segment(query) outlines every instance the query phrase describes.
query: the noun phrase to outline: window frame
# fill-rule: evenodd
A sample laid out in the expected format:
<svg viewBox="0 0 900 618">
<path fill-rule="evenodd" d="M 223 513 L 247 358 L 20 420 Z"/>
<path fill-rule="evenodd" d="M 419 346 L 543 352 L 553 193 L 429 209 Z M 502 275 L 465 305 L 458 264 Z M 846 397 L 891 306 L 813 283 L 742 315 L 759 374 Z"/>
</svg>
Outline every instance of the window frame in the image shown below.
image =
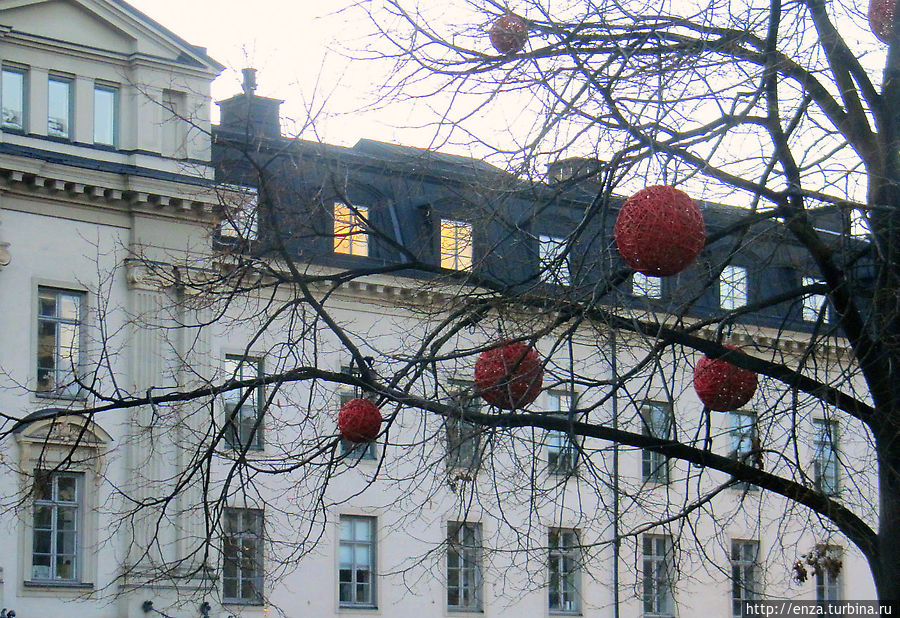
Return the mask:
<svg viewBox="0 0 900 618">
<path fill-rule="evenodd" d="M 117 148 L 119 139 L 119 129 L 120 87 L 116 85 L 99 82 L 94 82 L 92 102 L 93 106 L 92 111 L 93 125 L 92 138 L 95 145 Z M 110 134 L 110 141 L 105 141 L 97 137 L 106 137 L 98 135 L 100 127 L 98 110 L 100 101 L 98 97 L 102 93 L 111 94 L 111 106 L 109 122 L 104 124 L 104 129 L 108 129 Z"/>
<path fill-rule="evenodd" d="M 7 65 L 3 65 L 0 74 L 0 107 L 0 128 L 5 131 L 25 132 L 27 127 L 28 97 L 28 69 Z M 19 78 L 18 85 L 19 108 L 13 111 L 18 112 L 19 116 L 19 125 L 9 123 L 5 118 L 4 112 L 9 109 L 6 105 L 6 98 L 9 96 L 7 82 L 7 75 L 11 76 L 15 75 Z"/>
<path fill-rule="evenodd" d="M 538 254 L 540 278 L 541 282 L 567 287 L 571 285 L 571 265 L 570 261 L 571 253 L 568 249 L 566 238 L 547 235 L 538 235 Z"/>
<path fill-rule="evenodd" d="M 446 574 L 446 607 L 448 612 L 483 612 L 483 575 L 482 560 L 483 556 L 482 537 L 482 527 L 481 522 L 447 521 Z M 457 590 L 457 603 L 450 603 L 453 589 Z M 457 585 L 451 585 L 455 578 Z M 472 539 L 471 544 L 466 540 Z M 456 577 L 451 577 L 454 572 Z"/>
<path fill-rule="evenodd" d="M 581 555 L 579 530 L 571 528 L 551 528 L 548 532 L 548 608 L 550 614 L 576 615 L 581 613 Z M 570 536 L 572 542 L 566 543 L 560 541 L 561 537 Z M 557 599 L 554 605 L 554 591 Z M 572 564 L 571 568 L 565 567 Z"/>
<path fill-rule="evenodd" d="M 342 456 L 360 461 L 373 461 L 377 459 L 376 446 L 376 441 L 355 443 L 341 437 L 340 450 Z M 374 394 L 360 387 L 347 385 L 342 385 L 338 390 L 339 402 L 339 408 L 356 397 L 373 400 Z M 340 373 L 358 377 L 362 374 L 358 368 L 346 366 L 341 366 Z"/>
<path fill-rule="evenodd" d="M 55 583 L 59 582 L 73 584 L 82 582 L 84 501 L 84 473 L 67 471 L 37 469 L 34 471 L 32 508 L 30 581 L 39 584 Z M 50 543 L 47 552 L 40 552 L 40 555 L 46 555 L 50 564 L 46 566 L 48 575 L 44 577 L 35 576 L 38 537 L 38 533 L 48 533 Z M 71 479 L 74 483 L 75 500 L 67 501 L 59 500 L 59 479 Z M 66 530 L 59 527 L 59 509 L 74 509 L 73 530 Z M 73 562 L 71 578 L 59 576 L 59 558 L 70 554 Z M 38 528 L 37 511 L 39 507 L 51 508 L 50 528 Z M 37 498 L 37 489 L 40 477 L 49 480 L 51 497 L 44 499 Z M 59 536 L 69 531 L 72 536 L 72 552 L 59 552 Z"/>
<path fill-rule="evenodd" d="M 578 463 L 578 445 L 573 441 L 573 437 L 569 432 L 549 430 L 545 439 L 547 458 L 547 468 L 549 473 L 555 475 L 571 475 L 577 473 Z M 547 411 L 555 416 L 568 418 L 570 412 L 576 404 L 577 398 L 571 391 L 549 390 L 546 395 L 548 400 Z"/>
<path fill-rule="evenodd" d="M 813 441 L 813 478 L 816 489 L 829 496 L 839 495 L 840 487 L 838 421 L 834 419 L 814 418 L 813 423 L 814 430 Z M 828 456 L 822 456 L 827 448 Z"/>
<path fill-rule="evenodd" d="M 265 565 L 265 515 L 262 509 L 238 507 L 225 507 L 223 515 L 222 560 L 222 595 L 224 604 L 257 605 L 264 605 Z M 235 581 L 237 596 L 227 595 L 227 581 Z M 245 584 L 250 586 L 254 593 L 251 597 L 244 594 Z M 245 566 L 250 562 L 253 567 L 249 575 L 245 575 Z M 239 522 L 236 530 L 230 525 L 234 517 Z M 228 575 L 230 564 L 236 572 L 233 577 Z M 233 546 L 235 553 L 230 556 L 229 543 Z M 247 551 L 248 544 L 252 550 Z"/>
<path fill-rule="evenodd" d="M 729 562 L 731 566 L 732 610 L 732 618 L 747 618 L 744 609 L 744 602 L 759 600 L 761 594 L 762 575 L 758 559 L 759 553 L 759 542 L 754 540 L 732 539 L 729 557 Z M 747 550 L 752 551 L 752 557 L 747 558 Z M 750 584 L 744 584 L 749 579 Z"/>
<path fill-rule="evenodd" d="M 641 553 L 642 561 L 641 575 L 642 589 L 642 615 L 647 616 L 671 618 L 673 614 L 674 602 L 672 552 L 672 544 L 670 535 L 644 534 L 641 538 L 642 549 Z M 659 552 L 661 542 L 662 544 L 662 553 Z M 652 578 L 647 576 L 650 570 Z M 648 553 L 648 542 L 651 549 Z"/>
<path fill-rule="evenodd" d="M 472 223 L 467 221 L 441 217 L 438 224 L 438 263 L 443 268 L 463 272 L 471 271 L 474 263 L 474 227 Z"/>
<path fill-rule="evenodd" d="M 633 272 L 631 278 L 631 295 L 635 297 L 643 297 L 655 299 L 662 299 L 663 283 L 661 277 L 650 276 L 640 272 Z"/>
<path fill-rule="evenodd" d="M 462 380 L 451 380 L 450 402 L 459 406 L 461 412 L 459 417 L 453 416 L 446 417 L 445 424 L 447 439 L 447 468 L 453 470 L 464 470 L 474 472 L 480 467 L 481 457 L 481 427 L 462 418 L 465 412 L 479 413 L 482 408 L 481 399 L 474 394 L 474 383 Z"/>
<path fill-rule="evenodd" d="M 820 604 L 843 601 L 844 600 L 843 587 L 843 569 L 833 576 L 825 569 L 820 567 L 815 575 L 815 586 L 816 602 Z M 818 547 L 820 555 L 833 557 L 841 560 L 843 556 L 843 548 L 836 545 L 821 545 Z"/>
<path fill-rule="evenodd" d="M 333 224 L 333 250 L 334 254 L 361 257 L 368 257 L 370 253 L 370 236 L 368 230 L 369 226 L 368 222 L 370 210 L 368 206 L 349 204 L 339 201 L 334 201 L 332 210 Z"/>
<path fill-rule="evenodd" d="M 266 399 L 265 390 L 262 384 L 248 389 L 233 390 L 223 393 L 223 437 L 229 449 L 244 451 L 263 451 L 265 447 L 264 419 Z M 226 378 L 233 380 L 260 379 L 264 377 L 264 357 L 239 354 L 225 354 L 223 368 Z M 243 410 L 251 401 L 254 412 L 252 426 L 247 427 L 249 420 Z M 253 366 L 255 370 L 254 375 L 245 375 L 244 367 Z M 237 412 L 228 409 L 232 405 L 238 407 Z M 250 389 L 256 393 L 245 395 Z"/>
<path fill-rule="evenodd" d="M 749 276 L 748 269 L 744 267 L 729 264 L 724 266 L 720 274 L 718 287 L 719 293 L 719 307 L 726 310 L 735 310 L 740 308 L 746 306 L 749 300 Z"/>
<path fill-rule="evenodd" d="M 254 186 L 231 184 L 218 184 L 217 193 L 223 209 L 223 216 L 219 224 L 219 237 L 226 240 L 233 239 L 247 241 L 256 241 L 258 237 L 258 214 L 259 200 L 258 191 Z"/>
<path fill-rule="evenodd" d="M 827 295 L 823 294 L 805 294 L 801 301 L 801 316 L 803 321 L 810 322 L 815 322 L 819 320 L 819 317 L 824 311 L 823 320 L 828 321 L 828 311 L 826 307 L 827 299 Z M 824 283 L 823 279 L 805 276 L 801 278 L 801 285 L 804 287 Z"/>
<path fill-rule="evenodd" d="M 84 399 L 85 395 L 84 389 L 79 384 L 85 365 L 85 323 L 87 292 L 48 285 L 38 285 L 36 292 L 35 333 L 35 395 L 41 397 L 74 400 Z M 48 325 L 53 325 L 53 366 L 41 366 L 43 329 Z M 59 308 L 64 297 L 71 299 L 77 299 L 76 308 L 77 317 L 59 316 Z M 74 331 L 71 337 L 72 341 L 68 354 L 62 354 L 59 329 L 64 327 L 71 327 Z M 43 300 L 52 295 L 54 299 L 54 315 L 43 314 Z M 47 388 L 41 388 L 42 371 L 53 376 L 51 385 Z M 71 369 L 59 369 L 64 364 L 71 364 Z M 66 375 L 65 380 L 61 379 L 59 375 Z"/>
<path fill-rule="evenodd" d="M 342 514 L 339 519 L 339 549 L 337 558 L 338 562 L 338 600 L 340 608 L 377 608 L 377 518 L 373 516 Z M 356 523 L 364 523 L 368 528 L 368 539 L 357 538 L 357 532 Z M 365 548 L 368 560 L 365 564 L 356 561 L 358 548 Z M 361 571 L 360 567 L 368 567 L 368 582 L 360 582 L 357 577 Z M 350 600 L 345 600 L 342 590 L 343 586 L 348 586 Z M 351 576 L 349 581 L 342 581 L 342 577 L 345 570 L 349 570 Z M 368 586 L 368 594 L 359 595 L 361 585 Z M 349 562 L 343 559 L 346 547 L 351 557 Z M 345 522 L 350 527 L 350 534 L 345 536 Z"/>
<path fill-rule="evenodd" d="M 641 421 L 642 435 L 659 439 L 671 439 L 674 426 L 674 411 L 671 403 L 663 401 L 645 400 L 641 405 L 639 412 Z M 642 456 L 641 465 L 641 478 L 645 482 L 663 485 L 670 483 L 670 469 L 669 458 L 661 453 L 646 449 L 641 449 Z M 666 417 L 662 420 L 665 424 L 663 431 L 664 435 L 659 435 L 659 428 L 652 411 L 662 411 Z"/>
<path fill-rule="evenodd" d="M 62 140 L 71 141 L 74 137 L 74 79 L 68 76 L 53 74 L 48 75 L 47 102 L 47 136 Z M 54 107 L 54 85 L 63 86 L 65 95 L 65 117 L 61 119 L 51 115 Z M 64 130 L 60 130 L 56 133 L 52 132 L 51 126 L 52 120 L 63 121 L 64 125 Z"/>
</svg>

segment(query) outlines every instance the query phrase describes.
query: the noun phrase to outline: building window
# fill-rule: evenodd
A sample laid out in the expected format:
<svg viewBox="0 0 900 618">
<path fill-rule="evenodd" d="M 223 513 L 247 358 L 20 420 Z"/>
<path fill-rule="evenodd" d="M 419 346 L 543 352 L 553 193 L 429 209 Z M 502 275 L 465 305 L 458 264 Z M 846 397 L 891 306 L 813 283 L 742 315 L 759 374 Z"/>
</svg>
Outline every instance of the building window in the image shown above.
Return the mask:
<svg viewBox="0 0 900 618">
<path fill-rule="evenodd" d="M 481 527 L 479 523 L 457 522 L 448 522 L 447 549 L 447 607 L 451 610 L 480 611 L 482 606 L 481 551 Z"/>
<path fill-rule="evenodd" d="M 745 268 L 728 265 L 723 268 L 720 278 L 719 287 L 720 306 L 724 309 L 733 310 L 745 306 L 748 299 L 748 285 L 747 272 Z"/>
<path fill-rule="evenodd" d="M 802 316 L 803 320 L 813 322 L 817 321 L 822 312 L 826 302 L 826 296 L 823 294 L 808 294 L 803 297 L 802 302 Z M 810 277 L 802 277 L 802 285 L 805 287 L 823 283 L 822 280 Z"/>
<path fill-rule="evenodd" d="M 568 255 L 564 255 L 567 247 L 566 239 L 542 235 L 538 237 L 539 246 L 540 277 L 543 282 L 564 286 L 570 285 L 570 271 Z"/>
<path fill-rule="evenodd" d="M 4 67 L 2 71 L 2 84 L 0 84 L 0 98 L 2 98 L 2 128 L 23 131 L 25 127 L 25 71 Z"/>
<path fill-rule="evenodd" d="M 32 562 L 31 579 L 40 581 L 51 580 L 78 581 L 80 577 L 81 532 L 80 523 L 82 516 L 82 475 L 38 470 L 35 474 L 33 491 L 34 495 Z"/>
<path fill-rule="evenodd" d="M 82 330 L 83 293 L 47 288 L 39 288 L 38 295 L 37 342 L 37 393 L 42 394 L 74 398 L 80 396 L 81 390 L 77 380 L 81 367 Z"/>
<path fill-rule="evenodd" d="M 117 138 L 118 88 L 95 83 L 94 92 L 94 143 L 101 145 L 115 146 Z"/>
<path fill-rule="evenodd" d="M 632 296 L 641 296 L 651 298 L 661 298 L 662 294 L 662 278 L 649 276 L 639 272 L 635 272 L 632 276 Z"/>
<path fill-rule="evenodd" d="M 730 456 L 740 462 L 749 465 L 759 467 L 760 461 L 759 443 L 757 421 L 755 413 L 747 411 L 733 411 L 728 413 L 730 438 L 731 444 Z M 757 486 L 750 483 L 739 482 L 734 486 L 740 489 L 757 490 Z"/>
<path fill-rule="evenodd" d="M 461 381 L 453 381 L 452 385 L 454 390 L 451 396 L 452 401 L 458 408 L 460 416 L 447 417 L 446 422 L 448 449 L 448 467 L 475 470 L 480 462 L 480 427 L 462 418 L 467 414 L 478 414 L 481 410 L 480 400 L 473 395 L 473 383 Z"/>
<path fill-rule="evenodd" d="M 232 448 L 258 450 L 263 449 L 263 424 L 262 419 L 265 402 L 264 388 L 261 386 L 229 390 L 224 395 L 224 408 L 225 412 L 224 435 L 227 444 Z M 263 364 L 261 359 L 257 358 L 230 355 L 225 358 L 224 368 L 227 379 L 242 381 L 259 379 L 263 377 Z"/>
<path fill-rule="evenodd" d="M 345 456 L 351 456 L 356 459 L 376 460 L 375 442 L 369 442 L 355 443 L 343 438 L 341 440 L 341 454 Z M 350 400 L 358 398 L 373 399 L 374 394 L 358 386 L 342 385 L 339 392 L 341 407 Z M 357 377 L 360 377 L 361 373 L 359 369 L 345 366 L 341 366 L 341 373 Z"/>
<path fill-rule="evenodd" d="M 643 435 L 661 439 L 671 439 L 673 418 L 672 408 L 670 404 L 659 402 L 644 402 L 640 410 L 643 431 Z M 669 470 L 668 459 L 665 455 L 646 449 L 642 449 L 642 477 L 645 481 L 664 484 L 669 482 Z"/>
<path fill-rule="evenodd" d="M 843 551 L 841 547 L 830 545 L 819 545 L 816 552 L 825 560 L 820 560 L 821 564 L 815 573 L 816 599 L 818 603 L 825 603 L 843 600 L 841 570 L 841 564 Z"/>
<path fill-rule="evenodd" d="M 470 270 L 472 266 L 473 253 L 472 248 L 472 227 L 471 223 L 453 220 L 441 219 L 440 224 L 440 263 L 441 267 L 454 270 Z"/>
<path fill-rule="evenodd" d="M 822 419 L 814 419 L 814 456 L 813 460 L 814 474 L 814 480 L 816 488 L 827 495 L 837 495 L 839 487 L 837 421 Z"/>
<path fill-rule="evenodd" d="M 580 613 L 580 549 L 577 530 L 568 529 L 551 529 L 548 536 L 549 556 L 549 608 L 552 613 Z"/>
<path fill-rule="evenodd" d="M 548 469 L 549 473 L 563 475 L 573 473 L 576 469 L 578 451 L 572 435 L 564 431 L 549 431 L 547 438 L 547 447 Z M 548 402 L 547 412 L 567 417 L 572 408 L 572 397 L 570 393 L 561 391 L 549 391 L 547 394 Z"/>
<path fill-rule="evenodd" d="M 671 543 L 668 536 L 654 535 L 643 535 L 642 540 L 642 562 L 643 606 L 645 616 L 662 616 L 669 617 L 673 615 L 672 576 L 673 572 L 671 556 Z"/>
<path fill-rule="evenodd" d="M 730 560 L 731 565 L 732 601 L 732 618 L 746 618 L 744 602 L 759 600 L 761 579 L 757 560 L 758 556 L 758 542 L 752 541 L 732 540 Z"/>
<path fill-rule="evenodd" d="M 339 577 L 339 595 L 340 605 L 346 607 L 376 607 L 375 573 L 375 527 L 376 521 L 375 517 L 341 515 L 340 520 Z"/>
<path fill-rule="evenodd" d="M 69 139 L 72 135 L 71 131 L 72 123 L 72 81 L 67 78 L 51 76 L 48 81 L 48 121 L 47 132 L 48 136 Z"/>
<path fill-rule="evenodd" d="M 367 256 L 369 251 L 367 227 L 368 208 L 361 206 L 350 206 L 335 202 L 334 207 L 334 253 L 359 256 Z"/>
<path fill-rule="evenodd" d="M 248 241 L 256 240 L 258 236 L 258 191 L 253 187 L 238 185 L 219 185 L 218 195 L 223 211 L 223 217 L 219 228 L 220 236 Z"/>
<path fill-rule="evenodd" d="M 224 512 L 223 565 L 223 599 L 227 603 L 263 604 L 263 575 L 264 571 L 263 546 L 263 511 L 254 509 L 228 508 Z"/>
<path fill-rule="evenodd" d="M 187 157 L 188 134 L 190 127 L 189 120 L 187 116 L 187 95 L 183 92 L 164 89 L 162 95 L 162 104 L 165 119 L 162 124 L 162 154 L 182 158 Z"/>
</svg>

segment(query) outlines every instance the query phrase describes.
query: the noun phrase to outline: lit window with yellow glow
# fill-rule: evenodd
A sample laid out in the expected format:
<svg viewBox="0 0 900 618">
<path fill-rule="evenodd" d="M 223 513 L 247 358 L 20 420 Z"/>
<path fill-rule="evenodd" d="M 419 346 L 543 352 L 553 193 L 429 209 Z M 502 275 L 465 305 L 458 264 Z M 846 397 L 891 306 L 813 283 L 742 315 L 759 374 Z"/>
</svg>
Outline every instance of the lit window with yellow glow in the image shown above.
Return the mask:
<svg viewBox="0 0 900 618">
<path fill-rule="evenodd" d="M 440 261 L 441 267 L 456 270 L 470 270 L 472 266 L 472 223 L 442 219 L 440 225 Z"/>
<path fill-rule="evenodd" d="M 360 206 L 349 206 L 339 203 L 334 203 L 334 252 L 349 255 L 368 256 L 368 235 L 366 231 L 366 220 L 368 216 L 368 208 Z"/>
</svg>

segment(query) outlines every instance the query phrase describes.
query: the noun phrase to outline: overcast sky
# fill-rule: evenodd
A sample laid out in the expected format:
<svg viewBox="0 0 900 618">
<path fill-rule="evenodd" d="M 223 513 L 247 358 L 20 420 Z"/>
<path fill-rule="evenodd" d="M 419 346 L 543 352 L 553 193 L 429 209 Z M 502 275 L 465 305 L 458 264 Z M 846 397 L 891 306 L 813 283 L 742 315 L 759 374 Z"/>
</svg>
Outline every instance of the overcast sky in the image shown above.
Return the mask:
<svg viewBox="0 0 900 618">
<path fill-rule="evenodd" d="M 222 100 L 240 91 L 241 69 L 247 67 L 257 68 L 258 94 L 285 100 L 281 113 L 285 118 L 299 120 L 306 117 L 305 105 L 312 101 L 321 103 L 327 96 L 326 116 L 317 122 L 318 138 L 330 143 L 351 145 L 362 137 L 392 141 L 415 140 L 415 136 L 398 134 L 389 125 L 406 125 L 402 110 L 365 115 L 355 113 L 366 101 L 366 95 L 380 79 L 369 63 L 351 62 L 337 54 L 328 54 L 327 50 L 337 42 L 348 44 L 364 24 L 348 24 L 345 16 L 334 13 L 345 1 L 339 0 L 125 0 L 193 45 L 207 47 L 208 54 L 227 67 L 213 85 L 213 100 Z M 315 139 L 316 135 L 305 131 L 303 137 Z"/>
</svg>

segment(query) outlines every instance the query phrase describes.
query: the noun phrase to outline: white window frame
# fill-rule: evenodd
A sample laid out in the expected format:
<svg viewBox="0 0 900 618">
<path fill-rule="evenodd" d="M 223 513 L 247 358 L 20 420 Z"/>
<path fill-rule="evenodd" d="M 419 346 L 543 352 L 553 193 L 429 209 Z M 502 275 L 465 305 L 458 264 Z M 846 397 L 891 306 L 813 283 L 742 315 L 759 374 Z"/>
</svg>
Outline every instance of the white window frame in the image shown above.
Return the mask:
<svg viewBox="0 0 900 618">
<path fill-rule="evenodd" d="M 349 515 L 341 515 L 338 560 L 338 598 L 340 607 L 365 608 L 377 608 L 377 565 L 376 560 L 377 538 L 377 519 L 371 516 Z M 367 530 L 365 535 L 359 534 L 361 530 Z M 360 577 L 364 572 L 366 577 Z M 365 578 L 369 581 L 360 581 Z M 363 560 L 359 559 L 362 554 Z"/>
<path fill-rule="evenodd" d="M 837 495 L 840 488 L 839 459 L 838 421 L 831 419 L 813 418 L 814 429 L 813 444 L 814 451 L 813 456 L 813 475 L 816 488 L 829 496 Z"/>
<path fill-rule="evenodd" d="M 264 512 L 259 509 L 227 507 L 223 512 L 222 586 L 223 602 L 227 604 L 262 605 L 264 601 Z"/>
<path fill-rule="evenodd" d="M 827 296 L 823 294 L 805 294 L 802 299 L 802 320 L 812 322 L 818 321 L 820 314 L 825 306 L 827 300 Z M 823 281 L 814 277 L 802 277 L 802 286 L 804 287 L 823 283 Z M 825 312 L 824 320 L 828 319 L 827 309 Z"/>
<path fill-rule="evenodd" d="M 571 284 L 569 254 L 565 254 L 567 247 L 567 242 L 565 238 L 543 235 L 538 235 L 538 252 L 541 281 L 562 286 L 567 286 Z"/>
<path fill-rule="evenodd" d="M 439 249 L 440 267 L 460 271 L 468 271 L 472 269 L 473 259 L 473 227 L 470 222 L 441 218 L 439 226 Z"/>
<path fill-rule="evenodd" d="M 719 304 L 722 309 L 731 310 L 737 309 L 746 305 L 749 297 L 749 284 L 747 268 L 731 265 L 726 265 L 722 270 L 719 282 Z"/>
<path fill-rule="evenodd" d="M 646 534 L 641 537 L 642 549 L 642 607 L 644 616 L 663 617 L 669 618 L 674 615 L 674 608 L 673 579 L 674 570 L 672 562 L 672 547 L 671 538 L 667 535 L 654 535 Z"/>
<path fill-rule="evenodd" d="M 74 80 L 69 77 L 51 74 L 48 78 L 48 99 L 47 136 L 71 141 L 74 135 L 73 119 L 74 115 Z M 56 106 L 64 106 L 65 110 L 59 109 L 65 115 L 61 117 L 51 115 Z M 63 97 L 59 102 L 56 97 Z"/>
<path fill-rule="evenodd" d="M 551 614 L 581 614 L 581 553 L 578 529 L 552 528 L 548 534 L 548 547 L 549 551 L 548 606 Z"/>
<path fill-rule="evenodd" d="M 266 399 L 263 385 L 244 389 L 235 389 L 223 393 L 223 415 L 224 439 L 230 449 L 259 451 L 264 449 L 264 411 Z M 227 380 L 238 380 L 261 379 L 264 375 L 264 365 L 262 357 L 226 354 L 224 361 L 224 375 Z"/>
<path fill-rule="evenodd" d="M 547 435 L 546 441 L 547 449 L 547 460 L 548 470 L 551 474 L 566 475 L 574 473 L 577 469 L 578 448 L 569 432 L 550 430 Z M 575 399 L 570 391 L 547 391 L 547 412 L 558 416 L 567 418 Z"/>
<path fill-rule="evenodd" d="M 674 414 L 671 403 L 647 400 L 642 403 L 640 410 L 640 415 L 643 435 L 661 439 L 671 439 L 674 421 Z M 667 484 L 670 480 L 670 471 L 669 458 L 661 453 L 646 449 L 642 449 L 642 479 L 646 482 L 661 484 Z"/>
<path fill-rule="evenodd" d="M 81 582 L 82 530 L 82 523 L 84 511 L 83 486 L 83 473 L 42 470 L 35 470 L 32 523 L 31 582 Z M 62 499 L 60 485 L 63 480 L 72 484 L 74 498 L 69 500 Z M 48 509 L 50 518 L 43 528 L 39 528 L 38 509 Z M 42 575 L 37 574 L 38 566 L 36 562 L 39 555 L 46 557 L 49 564 L 40 568 L 46 568 Z M 39 535 L 46 535 L 48 543 L 45 551 L 37 552 Z M 73 513 L 68 527 L 64 523 L 63 512 Z M 71 573 L 67 575 L 60 573 L 60 567 L 66 565 L 71 566 Z M 60 540 L 69 537 L 71 547 L 60 547 Z M 38 487 L 49 485 L 49 495 L 39 493 Z"/>
<path fill-rule="evenodd" d="M 843 589 L 843 568 L 834 577 L 825 569 L 820 566 L 815 576 L 815 585 L 816 599 L 817 603 L 826 603 L 844 600 Z M 819 554 L 825 556 L 837 559 L 841 559 L 843 554 L 843 549 L 835 545 L 828 545 L 826 546 L 819 546 Z"/>
<path fill-rule="evenodd" d="M 447 435 L 447 468 L 452 469 L 460 469 L 474 472 L 480 466 L 480 447 L 481 427 L 461 418 L 451 416 L 446 418 L 445 423 Z M 481 400 L 474 395 L 474 383 L 462 380 L 450 380 L 452 390 L 450 397 L 451 403 L 459 406 L 462 411 L 478 413 L 482 407 Z"/>
<path fill-rule="evenodd" d="M 662 279 L 658 277 L 649 276 L 643 273 L 635 272 L 632 275 L 631 286 L 632 284 L 632 296 L 658 299 L 662 297 Z"/>
<path fill-rule="evenodd" d="M 357 461 L 371 461 L 377 459 L 375 441 L 361 442 L 353 442 L 343 438 L 341 440 L 341 455 L 346 456 Z M 373 394 L 360 387 L 346 385 L 342 385 L 339 390 L 339 407 L 342 408 L 344 404 L 356 398 L 373 399 Z M 339 369 L 341 373 L 358 377 L 361 371 L 355 367 L 343 366 Z"/>
<path fill-rule="evenodd" d="M 93 142 L 98 145 L 116 147 L 118 143 L 120 95 L 120 90 L 118 86 L 95 82 L 93 96 Z M 107 102 L 106 95 L 111 95 L 111 106 L 109 122 L 101 123 L 99 112 L 101 104 Z"/>
<path fill-rule="evenodd" d="M 447 523 L 447 581 L 447 611 L 481 612 L 483 607 L 482 550 L 482 531 L 481 524 L 476 522 L 456 522 L 452 521 Z"/>
<path fill-rule="evenodd" d="M 368 256 L 370 252 L 368 227 L 369 207 L 357 205 L 350 205 L 336 200 L 333 205 L 333 221 L 334 229 L 333 251 L 337 254 L 357 256 L 363 257 Z"/>
<path fill-rule="evenodd" d="M 0 117 L 0 126 L 5 130 L 25 131 L 27 119 L 28 99 L 27 93 L 28 78 L 26 69 L 8 66 L 2 66 L 2 82 L 0 82 L 0 101 L 2 101 L 2 117 Z M 8 100 L 12 97 L 18 99 L 16 108 L 10 106 Z M 16 91 L 13 95 L 10 91 L 14 87 Z"/>
<path fill-rule="evenodd" d="M 78 382 L 84 369 L 84 324 L 86 292 L 41 285 L 37 287 L 36 344 L 35 373 L 36 381 L 35 391 L 38 396 L 71 399 L 77 399 L 85 396 Z M 76 316 L 65 314 L 60 316 L 60 307 L 70 302 L 75 305 Z M 44 312 L 43 305 L 44 300 L 54 298 L 54 310 L 52 314 Z M 41 340 L 50 337 L 43 331 L 53 328 L 52 343 L 49 339 Z M 52 367 L 49 363 L 42 366 L 42 359 L 46 360 L 52 355 Z M 43 353 L 47 347 L 52 347 L 52 354 L 48 355 Z M 50 376 L 50 382 L 42 384 L 43 376 Z M 62 342 L 62 338 L 71 339 L 71 344 L 67 345 Z M 68 333 L 63 337 L 62 333 Z"/>
<path fill-rule="evenodd" d="M 253 241 L 258 239 L 258 190 L 254 187 L 242 185 L 224 184 L 218 186 L 218 196 L 223 209 L 223 216 L 219 228 L 220 237 Z"/>
<path fill-rule="evenodd" d="M 732 594 L 732 618 L 747 618 L 744 609 L 744 602 L 759 600 L 761 593 L 761 569 L 758 561 L 759 545 L 758 541 L 732 539 L 730 555 Z"/>
</svg>

